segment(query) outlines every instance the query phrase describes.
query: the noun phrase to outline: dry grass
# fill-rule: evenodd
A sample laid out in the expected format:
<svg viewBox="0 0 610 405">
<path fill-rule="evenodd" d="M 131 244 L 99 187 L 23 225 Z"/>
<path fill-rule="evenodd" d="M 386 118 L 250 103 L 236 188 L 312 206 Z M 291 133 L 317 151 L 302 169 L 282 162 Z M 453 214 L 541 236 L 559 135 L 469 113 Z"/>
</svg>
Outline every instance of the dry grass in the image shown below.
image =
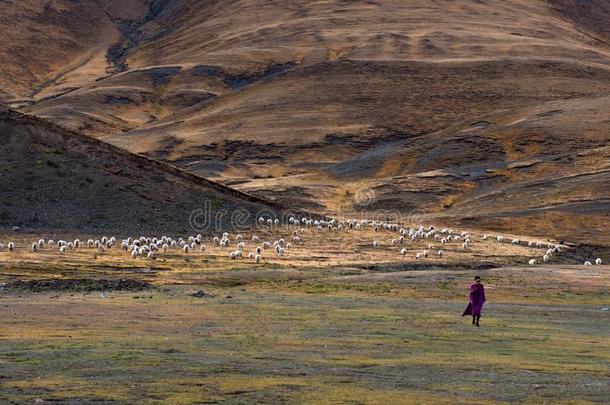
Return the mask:
<svg viewBox="0 0 610 405">
<path fill-rule="evenodd" d="M 61 257 L 54 253 L 30 254 L 21 250 L 0 255 L 3 270 L 0 279 L 62 277 L 134 277 L 149 281 L 159 288 L 143 292 L 109 292 L 105 299 L 96 292 L 58 292 L 36 293 L 5 290 L 0 292 L 0 314 L 2 318 L 0 400 L 26 402 L 39 398 L 49 401 L 94 401 L 200 403 L 205 401 L 319 403 L 450 403 L 601 401 L 610 393 L 607 372 L 610 361 L 610 331 L 600 306 L 610 301 L 609 266 L 591 268 L 560 266 L 529 268 L 508 267 L 477 270 L 487 286 L 488 303 L 480 329 L 459 318 L 473 270 L 454 267 L 396 271 L 391 262 L 370 262 L 374 267 L 363 269 L 356 260 L 340 261 L 310 235 L 301 249 L 326 257 L 325 266 L 316 268 L 314 260 L 305 261 L 294 251 L 282 260 L 272 259 L 264 265 L 229 261 L 221 251 L 190 255 L 172 254 L 151 263 L 130 260 L 115 252 L 93 258 L 92 252 L 74 253 Z M 384 260 L 386 248 L 375 250 L 359 246 L 378 261 Z M 195 299 L 188 294 L 203 287 L 213 298 Z M 522 253 L 520 248 L 504 245 L 506 257 Z M 135 264 L 150 271 L 137 272 Z M 319 241 L 329 244 L 327 233 Z"/>
</svg>

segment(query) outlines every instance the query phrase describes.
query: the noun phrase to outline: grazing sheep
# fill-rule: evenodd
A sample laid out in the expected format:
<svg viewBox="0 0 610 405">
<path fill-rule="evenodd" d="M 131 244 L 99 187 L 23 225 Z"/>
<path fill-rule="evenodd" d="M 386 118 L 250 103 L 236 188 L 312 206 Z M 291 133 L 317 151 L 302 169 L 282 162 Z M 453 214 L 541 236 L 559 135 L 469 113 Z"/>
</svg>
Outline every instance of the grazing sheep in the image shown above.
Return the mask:
<svg viewBox="0 0 610 405">
<path fill-rule="evenodd" d="M 256 254 L 261 254 L 262 249 L 259 245 L 256 249 Z"/>
<path fill-rule="evenodd" d="M 499 243 L 503 242 L 504 238 L 504 237 L 499 235 L 496 239 L 498 243 Z"/>
<path fill-rule="evenodd" d="M 407 249 L 403 248 L 402 250 L 401 248 L 400 254 L 404 256 L 407 254 Z"/>
<path fill-rule="evenodd" d="M 443 250 L 438 250 L 437 255 L 440 257 L 442 257 L 444 253 Z"/>
<path fill-rule="evenodd" d="M 14 251 L 15 247 L 15 244 L 13 242 L 9 242 L 8 245 L 9 252 L 10 250 L 11 252 Z"/>
<path fill-rule="evenodd" d="M 545 263 L 549 261 L 550 258 L 549 255 L 545 254 L 543 257 L 543 262 L 545 262 Z"/>
<path fill-rule="evenodd" d="M 246 245 L 245 242 L 241 242 L 237 245 L 238 249 L 242 250 L 244 249 Z"/>
<path fill-rule="evenodd" d="M 602 264 L 602 260 L 601 258 L 597 258 L 595 261 L 596 266 L 597 265 L 601 265 Z"/>
<path fill-rule="evenodd" d="M 487 240 L 488 239 L 488 235 L 486 234 L 484 234 L 482 238 L 483 240 Z"/>
<path fill-rule="evenodd" d="M 61 246 L 59 249 L 60 254 L 65 254 L 66 252 L 66 246 Z"/>
<path fill-rule="evenodd" d="M 251 239 L 253 243 L 254 241 L 255 243 L 259 241 L 261 239 L 258 236 L 254 235 L 253 235 Z"/>
<path fill-rule="evenodd" d="M 417 253 L 415 257 L 418 260 L 424 257 L 423 253 Z"/>
<path fill-rule="evenodd" d="M 378 241 L 373 241 L 373 247 L 378 247 L 379 244 Z"/>
<path fill-rule="evenodd" d="M 190 249 L 190 246 L 186 244 L 183 247 L 183 249 L 184 253 L 188 253 Z"/>
<path fill-rule="evenodd" d="M 585 261 L 584 264 L 584 266 L 592 266 L 592 263 L 589 261 Z"/>
<path fill-rule="evenodd" d="M 253 259 L 255 255 L 253 254 L 255 253 L 251 252 L 248 254 L 248 258 L 251 259 Z"/>
<path fill-rule="evenodd" d="M 153 251 L 149 251 L 151 252 L 148 252 L 147 256 L 147 260 L 155 260 L 155 255 Z"/>
<path fill-rule="evenodd" d="M 236 235 L 236 240 L 238 241 L 242 241 L 243 237 L 241 234 L 237 234 L 239 235 Z"/>
<path fill-rule="evenodd" d="M 256 263 L 260 263 L 262 258 L 263 257 L 259 254 L 258 253 L 255 257 L 255 259 Z"/>
<path fill-rule="evenodd" d="M 535 259 L 532 259 L 528 261 L 528 265 L 533 266 L 537 264 L 535 263 L 537 263 Z"/>
</svg>

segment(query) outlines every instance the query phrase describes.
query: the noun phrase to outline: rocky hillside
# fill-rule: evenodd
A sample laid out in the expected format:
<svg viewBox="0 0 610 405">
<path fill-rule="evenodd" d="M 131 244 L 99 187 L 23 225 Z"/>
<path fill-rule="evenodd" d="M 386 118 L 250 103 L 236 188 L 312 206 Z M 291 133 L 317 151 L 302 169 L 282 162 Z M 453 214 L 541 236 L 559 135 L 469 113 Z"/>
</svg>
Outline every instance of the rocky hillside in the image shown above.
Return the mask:
<svg viewBox="0 0 610 405">
<path fill-rule="evenodd" d="M 609 123 L 610 67 L 610 8 L 606 0 L 378 0 L 346 1 L 212 0 L 88 0 L 81 2 L 30 2 L 26 13 L 15 1 L 0 5 L 18 17 L 9 51 L 4 51 L 3 80 L 15 85 L 3 99 L 24 112 L 44 118 L 111 143 L 125 149 L 171 163 L 192 172 L 283 203 L 331 213 L 378 208 L 408 213 L 415 209 L 443 218 L 504 229 L 528 225 L 539 233 L 556 232 L 573 239 L 608 241 L 600 230 L 607 224 L 606 149 L 610 141 Z M 46 39 L 48 51 L 29 60 L 34 37 Z M 363 208 L 354 197 L 359 191 L 373 189 L 376 201 Z M 76 42 L 70 47 L 54 47 L 58 40 Z M 598 230 L 590 231 L 585 224 L 602 221 Z M 95 24 L 98 35 L 80 35 Z M 12 72 L 29 65 L 30 76 Z M 82 15 L 76 26 L 72 14 Z M 86 43 L 72 38 L 95 38 Z"/>
<path fill-rule="evenodd" d="M 17 226 L 25 230 L 66 230 L 78 232 L 108 231 L 125 232 L 201 232 L 233 229 L 253 225 L 258 212 L 272 213 L 277 211 L 277 207 L 255 198 L 147 158 L 135 155 L 110 145 L 34 118 L 4 108 L 0 113 L 0 144 L 2 183 L 0 190 L 0 228 L 8 229 Z"/>
</svg>

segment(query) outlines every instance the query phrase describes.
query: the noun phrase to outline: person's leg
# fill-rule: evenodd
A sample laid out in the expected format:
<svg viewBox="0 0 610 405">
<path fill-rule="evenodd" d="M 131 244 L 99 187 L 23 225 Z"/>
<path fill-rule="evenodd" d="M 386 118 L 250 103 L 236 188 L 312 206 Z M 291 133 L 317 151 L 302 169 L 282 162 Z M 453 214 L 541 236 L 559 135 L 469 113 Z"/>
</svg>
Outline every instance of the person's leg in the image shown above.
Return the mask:
<svg viewBox="0 0 610 405">
<path fill-rule="evenodd" d="M 477 318 L 476 321 L 476 326 L 480 326 L 479 325 L 480 316 L 475 317 Z"/>
<path fill-rule="evenodd" d="M 474 314 L 472 317 L 472 323 L 474 326 L 476 318 L 476 317 Z"/>
</svg>

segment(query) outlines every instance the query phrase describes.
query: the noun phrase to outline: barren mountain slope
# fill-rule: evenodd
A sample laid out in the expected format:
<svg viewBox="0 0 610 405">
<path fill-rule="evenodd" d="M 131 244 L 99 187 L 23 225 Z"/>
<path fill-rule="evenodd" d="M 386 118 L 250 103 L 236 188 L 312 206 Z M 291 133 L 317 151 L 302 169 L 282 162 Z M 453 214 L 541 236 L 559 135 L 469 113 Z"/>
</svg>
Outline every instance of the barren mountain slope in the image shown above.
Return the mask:
<svg viewBox="0 0 610 405">
<path fill-rule="evenodd" d="M 22 109 L 136 152 L 174 163 L 189 170 L 260 195 L 328 212 L 337 211 L 338 204 L 352 210 L 353 196 L 360 187 L 376 191 L 375 208 L 392 208 L 407 212 L 414 208 L 445 218 L 483 220 L 494 214 L 511 212 L 542 228 L 551 223 L 554 229 L 586 240 L 582 214 L 604 208 L 607 178 L 603 161 L 609 141 L 610 47 L 606 22 L 610 20 L 610 8 L 605 0 L 459 0 L 295 1 L 243 0 L 212 1 L 178 0 L 150 2 L 148 10 L 121 17 L 122 46 L 110 49 L 107 70 L 115 71 L 63 93 L 60 80 L 47 85 L 50 96 Z M 539 222 L 541 206 L 564 218 L 582 217 L 569 226 L 564 220 Z M 568 217 L 566 206 L 576 202 L 591 207 Z M 489 221 L 499 227 L 520 226 L 518 220 Z M 455 178 L 427 174 L 446 170 L 462 173 Z M 599 241 L 605 219 L 594 236 Z M 599 174 L 580 171 L 589 166 Z"/>
<path fill-rule="evenodd" d="M 378 121 L 384 121 L 388 127 L 402 127 L 411 117 L 384 116 L 377 111 L 369 112 L 370 100 L 382 105 L 388 89 L 383 84 L 376 90 L 376 84 L 385 80 L 384 72 L 377 72 L 377 63 L 389 64 L 417 61 L 433 62 L 437 65 L 428 80 L 445 82 L 450 86 L 461 82 L 452 69 L 453 63 L 510 59 L 514 66 L 531 58 L 574 63 L 607 66 L 610 48 L 590 35 L 548 2 L 523 0 L 474 2 L 470 1 L 327 1 L 323 2 L 246 0 L 238 1 L 209 1 L 178 0 L 159 4 L 157 12 L 129 32 L 128 48 L 123 54 L 127 71 L 119 76 L 95 82 L 63 97 L 49 100 L 26 110 L 98 136 L 145 127 L 156 127 L 182 120 L 182 115 L 173 115 L 189 107 L 188 123 L 172 129 L 171 135 L 190 144 L 203 145 L 234 138 L 293 138 L 305 132 L 318 139 L 333 133 L 365 133 L 379 129 Z M 475 101 L 482 92 L 493 91 L 494 73 L 477 72 L 483 84 L 464 91 Z M 392 75 L 393 86 L 404 81 L 406 85 L 397 88 L 403 95 L 418 77 L 404 71 Z M 210 114 L 232 120 L 227 128 L 208 124 Z M 163 137 L 155 135 L 146 149 L 164 149 Z M 423 104 L 421 114 L 433 114 L 446 109 L 443 104 L 437 110 Z M 344 110 L 369 117 L 353 122 Z M 258 96 L 254 82 L 268 81 Z M 359 61 L 346 71 L 341 61 Z M 325 102 L 325 88 L 330 94 L 336 97 Z M 275 126 L 278 114 L 283 114 L 281 125 Z M 269 108 L 281 103 L 286 111 Z M 442 125 L 454 119 L 436 119 Z M 290 79 L 281 74 L 290 70 Z M 586 13 L 578 19 L 587 21 Z M 391 107 L 395 99 L 385 103 Z"/>
<path fill-rule="evenodd" d="M 98 230 L 124 232 L 186 232 L 214 230 L 215 220 L 226 230 L 233 223 L 245 226 L 252 224 L 258 211 L 272 212 L 277 208 L 258 199 L 181 171 L 173 167 L 131 154 L 115 147 L 10 110 L 1 110 L 0 115 L 0 153 L 3 158 L 0 165 L 3 176 L 0 192 L 0 227 L 20 226 L 37 230 L 69 230 L 79 232 Z M 238 208 L 252 213 L 248 215 L 231 216 Z M 202 209 L 209 209 L 209 217 L 197 214 Z M 223 216 L 215 216 L 224 211 Z"/>
<path fill-rule="evenodd" d="M 108 48 L 121 40 L 121 35 L 114 18 L 138 18 L 147 11 L 146 0 L 86 0 L 78 1 L 56 0 L 47 1 L 39 0 L 0 1 L 0 67 L 2 71 L 0 78 L 0 98 L 6 102 L 12 102 L 18 105 L 50 95 L 60 93 L 85 85 L 106 74 L 107 65 L 106 56 Z"/>
</svg>

